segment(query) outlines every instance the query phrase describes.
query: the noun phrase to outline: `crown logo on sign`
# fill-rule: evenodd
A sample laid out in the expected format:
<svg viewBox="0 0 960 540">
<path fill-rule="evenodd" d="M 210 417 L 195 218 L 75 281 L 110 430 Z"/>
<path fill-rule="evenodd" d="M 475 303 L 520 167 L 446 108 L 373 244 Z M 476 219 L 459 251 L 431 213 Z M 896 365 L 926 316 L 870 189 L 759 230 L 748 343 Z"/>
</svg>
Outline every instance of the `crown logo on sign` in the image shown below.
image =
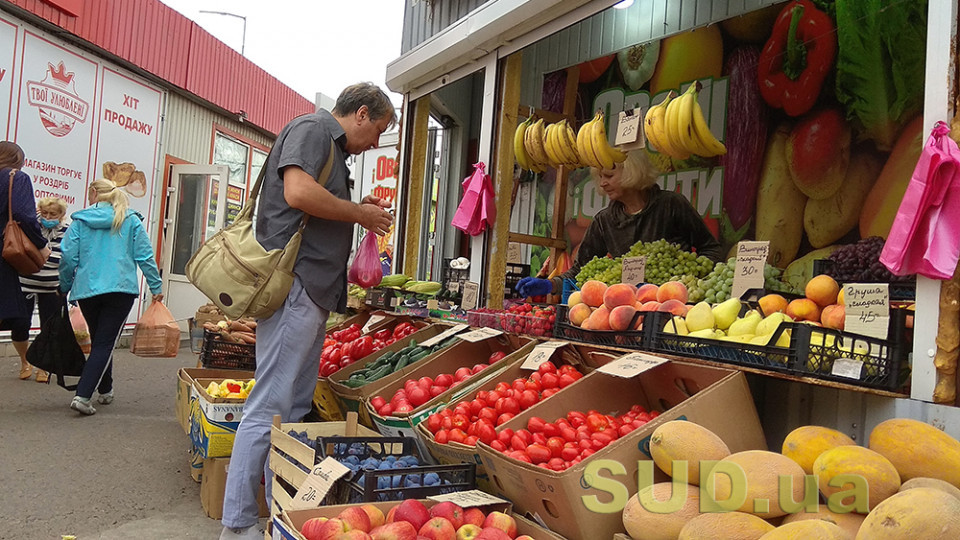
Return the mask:
<svg viewBox="0 0 960 540">
<path fill-rule="evenodd" d="M 48 63 L 48 68 L 52 78 L 59 81 L 63 82 L 65 84 L 70 84 L 75 74 L 74 72 L 65 72 L 65 66 L 61 60 L 56 68 L 52 64 Z"/>
</svg>

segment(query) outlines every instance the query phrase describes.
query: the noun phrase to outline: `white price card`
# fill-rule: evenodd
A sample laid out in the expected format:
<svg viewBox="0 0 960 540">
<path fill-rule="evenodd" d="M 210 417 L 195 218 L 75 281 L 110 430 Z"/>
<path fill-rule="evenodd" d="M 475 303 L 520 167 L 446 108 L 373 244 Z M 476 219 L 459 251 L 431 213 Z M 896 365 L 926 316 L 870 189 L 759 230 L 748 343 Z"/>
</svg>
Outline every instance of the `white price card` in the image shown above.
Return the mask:
<svg viewBox="0 0 960 540">
<path fill-rule="evenodd" d="M 425 346 L 432 346 L 443 341 L 449 337 L 469 328 L 469 326 L 465 324 L 457 324 L 433 337 L 423 341 L 420 345 Z"/>
<path fill-rule="evenodd" d="M 361 331 L 362 335 L 368 333 L 371 329 L 373 327 L 380 322 L 386 319 L 386 316 L 382 315 L 371 315 L 363 327 Z"/>
<path fill-rule="evenodd" d="M 476 308 L 478 304 L 479 290 L 479 283 L 468 281 L 463 284 L 463 293 L 461 307 L 465 310 L 471 310 Z"/>
<path fill-rule="evenodd" d="M 452 502 L 463 508 L 507 503 L 508 501 L 491 495 L 479 490 L 463 491 L 426 497 L 429 499 L 438 502 Z"/>
<path fill-rule="evenodd" d="M 736 253 L 736 260 L 734 272 L 734 278 L 731 291 L 731 298 L 738 298 L 750 288 L 764 288 L 764 268 L 769 252 L 769 241 L 744 241 L 738 243 Z"/>
<path fill-rule="evenodd" d="M 298 490 L 291 505 L 292 509 L 304 509 L 320 507 L 324 504 L 325 497 L 336 481 L 348 473 L 350 469 L 331 457 L 327 457 L 313 468 L 311 472 Z"/>
<path fill-rule="evenodd" d="M 614 145 L 618 147 L 622 150 L 629 150 L 641 148 L 645 147 L 645 139 L 642 127 L 643 111 L 638 108 L 619 112 L 615 136 Z"/>
<path fill-rule="evenodd" d="M 834 361 L 831 371 L 831 374 L 836 376 L 858 380 L 860 379 L 863 366 L 863 361 L 846 358 L 839 358 Z"/>
<path fill-rule="evenodd" d="M 533 370 L 537 370 L 540 365 L 548 361 L 553 355 L 555 351 L 566 344 L 565 342 L 555 341 L 548 341 L 539 344 L 530 352 L 521 366 L 521 369 Z"/>
<path fill-rule="evenodd" d="M 881 339 L 887 339 L 889 327 L 890 310 L 889 303 L 889 285 L 885 283 L 872 283 L 868 284 L 848 284 L 843 287 L 845 311 L 844 331 L 874 337 Z"/>
<path fill-rule="evenodd" d="M 465 333 L 458 336 L 459 338 L 465 340 L 463 341 L 478 342 L 484 340 L 503 334 L 502 330 L 490 328 L 480 328 L 469 332 Z"/>
<path fill-rule="evenodd" d="M 645 273 L 646 259 L 643 255 L 636 257 L 624 257 L 622 260 L 622 275 L 621 282 L 635 286 L 645 282 Z"/>
<path fill-rule="evenodd" d="M 460 285 L 458 281 L 450 281 L 448 285 L 448 289 L 452 292 L 459 292 L 460 288 Z"/>
<path fill-rule="evenodd" d="M 601 367 L 596 370 L 604 373 L 624 378 L 631 378 L 667 362 L 667 359 L 643 353 L 630 353 Z"/>
<path fill-rule="evenodd" d="M 507 257 L 506 262 L 511 263 L 522 264 L 522 256 L 521 245 L 516 242 L 508 242 Z"/>
<path fill-rule="evenodd" d="M 392 297 L 389 302 L 391 307 L 398 307 L 401 301 L 401 298 L 397 297 Z"/>
</svg>

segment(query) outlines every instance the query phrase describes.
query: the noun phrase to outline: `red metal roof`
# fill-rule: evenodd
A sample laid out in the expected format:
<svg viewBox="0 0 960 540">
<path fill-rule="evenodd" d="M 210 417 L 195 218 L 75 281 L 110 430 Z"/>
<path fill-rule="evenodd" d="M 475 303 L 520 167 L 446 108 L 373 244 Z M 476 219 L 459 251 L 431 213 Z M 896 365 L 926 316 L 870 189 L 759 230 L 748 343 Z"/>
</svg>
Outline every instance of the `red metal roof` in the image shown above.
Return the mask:
<svg viewBox="0 0 960 540">
<path fill-rule="evenodd" d="M 314 104 L 180 14 L 157 0 L 74 0 L 70 2 L 60 2 L 79 14 L 74 16 L 46 0 L 9 0 L 7 1 L 166 81 L 232 113 L 246 112 L 246 121 L 276 134 L 291 118 L 314 110 Z"/>
</svg>

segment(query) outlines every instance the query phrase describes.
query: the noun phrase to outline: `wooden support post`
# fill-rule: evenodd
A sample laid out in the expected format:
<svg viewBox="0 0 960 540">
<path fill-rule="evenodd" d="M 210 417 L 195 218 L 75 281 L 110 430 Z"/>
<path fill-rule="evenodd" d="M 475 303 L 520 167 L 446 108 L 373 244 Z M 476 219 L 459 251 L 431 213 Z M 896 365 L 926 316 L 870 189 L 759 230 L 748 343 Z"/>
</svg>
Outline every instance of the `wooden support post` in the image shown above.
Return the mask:
<svg viewBox="0 0 960 540">
<path fill-rule="evenodd" d="M 519 106 L 522 60 L 522 54 L 518 52 L 506 58 L 501 76 L 503 92 L 499 106 L 500 114 L 496 139 L 496 170 L 490 169 L 493 174 L 492 180 L 496 196 L 497 217 L 492 232 L 490 243 L 490 259 L 487 284 L 488 298 L 487 307 L 499 309 L 503 306 L 510 221 L 512 211 L 511 196 L 514 184 L 514 163 L 513 138 L 518 122 L 517 110 Z"/>
<path fill-rule="evenodd" d="M 422 235 L 423 197 L 427 163 L 428 124 L 430 109 L 430 96 L 426 95 L 413 103 L 414 113 L 414 122 L 411 140 L 410 165 L 410 177 L 406 187 L 407 191 L 406 199 L 407 203 L 406 223 L 397 225 L 405 227 L 405 235 L 404 258 L 402 272 L 409 276 L 416 276 L 419 257 L 419 249 Z"/>
<path fill-rule="evenodd" d="M 568 190 L 570 167 L 562 166 L 557 169 L 551 232 L 551 238 L 564 241 L 564 227 L 566 218 L 566 205 Z M 579 67 L 575 66 L 567 69 L 567 73 L 563 107 L 563 116 L 571 119 L 574 118 L 578 88 L 579 72 Z M 565 241 L 562 246 L 554 246 L 551 250 L 551 262 L 555 266 L 559 260 L 559 256 L 566 248 Z M 559 302 L 559 298 L 554 298 L 554 302 Z M 570 120 L 571 126 L 574 121 Z"/>
</svg>

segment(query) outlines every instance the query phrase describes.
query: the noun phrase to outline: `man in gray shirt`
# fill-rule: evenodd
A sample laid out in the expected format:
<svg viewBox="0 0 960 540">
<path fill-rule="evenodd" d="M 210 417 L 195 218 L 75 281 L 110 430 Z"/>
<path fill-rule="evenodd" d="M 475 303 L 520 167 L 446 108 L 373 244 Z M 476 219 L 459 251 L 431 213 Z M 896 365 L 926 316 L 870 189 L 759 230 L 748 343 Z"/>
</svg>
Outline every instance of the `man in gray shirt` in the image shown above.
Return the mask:
<svg viewBox="0 0 960 540">
<path fill-rule="evenodd" d="M 346 157 L 376 147 L 381 134 L 397 121 L 391 101 L 378 87 L 368 82 L 348 87 L 341 93 L 332 112 L 323 110 L 293 119 L 279 134 L 266 161 L 257 222 L 257 239 L 266 249 L 283 248 L 299 226 L 304 215 L 309 216 L 294 269 L 295 279 L 285 303 L 271 317 L 260 320 L 257 328 L 256 371 L 257 383 L 246 402 L 234 443 L 224 500 L 221 539 L 262 539 L 264 534 L 255 527 L 258 519 L 257 495 L 262 476 L 265 480 L 268 503 L 270 499 L 271 473 L 266 462 L 272 416 L 280 414 L 283 422 L 299 421 L 310 409 L 319 369 L 319 359 L 325 336 L 325 325 L 330 311 L 343 312 L 346 300 L 346 264 L 349 256 L 354 222 L 382 236 L 389 230 L 393 216 L 384 210 L 390 204 L 370 194 L 358 204 L 351 201 Z M 317 181 L 328 160 L 332 160 L 327 181 L 322 185 Z"/>
</svg>

